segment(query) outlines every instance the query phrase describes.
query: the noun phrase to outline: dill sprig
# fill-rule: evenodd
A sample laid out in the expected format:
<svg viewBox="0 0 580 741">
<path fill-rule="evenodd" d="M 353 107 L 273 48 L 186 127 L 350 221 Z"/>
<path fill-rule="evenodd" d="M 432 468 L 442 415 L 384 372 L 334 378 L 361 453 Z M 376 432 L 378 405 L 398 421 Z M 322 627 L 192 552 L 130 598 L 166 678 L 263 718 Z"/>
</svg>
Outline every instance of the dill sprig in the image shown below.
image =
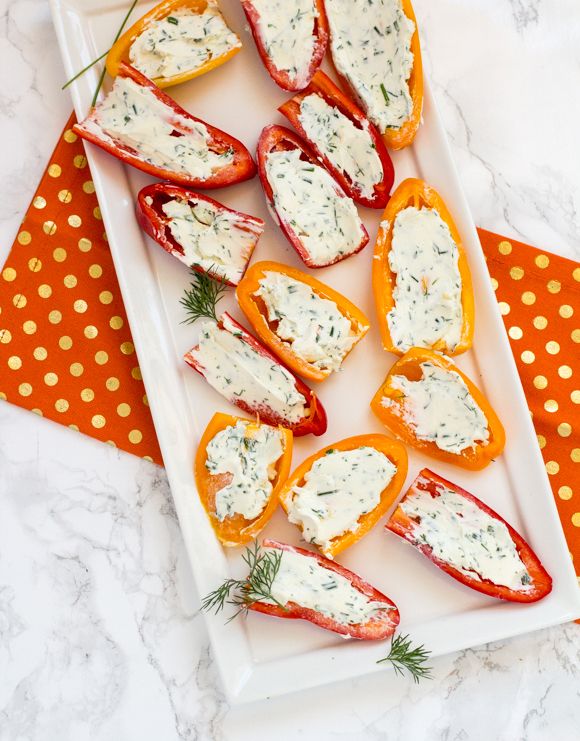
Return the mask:
<svg viewBox="0 0 580 741">
<path fill-rule="evenodd" d="M 183 295 L 180 300 L 180 303 L 185 309 L 187 317 L 181 322 L 185 324 L 191 324 L 203 317 L 217 321 L 216 306 L 223 296 L 227 289 L 227 285 L 224 278 L 214 278 L 205 273 L 201 273 L 191 270 L 192 280 L 189 288 L 185 290 Z"/>
<path fill-rule="evenodd" d="M 425 649 L 423 645 L 413 648 L 411 640 L 408 635 L 400 635 L 392 639 L 389 654 L 384 658 L 376 662 L 381 663 L 390 662 L 396 673 L 402 676 L 405 669 L 412 675 L 416 684 L 422 679 L 432 679 L 431 667 L 426 664 L 431 652 Z"/>
<path fill-rule="evenodd" d="M 271 589 L 281 566 L 282 551 L 276 549 L 272 550 L 262 551 L 258 543 L 254 542 L 253 546 L 247 547 L 245 553 L 242 557 L 249 569 L 249 574 L 245 579 L 239 580 L 228 578 L 216 589 L 203 598 L 201 607 L 203 611 L 213 610 L 216 615 L 223 610 L 226 604 L 231 604 L 238 608 L 234 615 L 229 618 L 227 622 L 246 612 L 253 603 L 263 600 L 270 600 L 283 609 L 287 609 L 272 596 Z"/>
</svg>

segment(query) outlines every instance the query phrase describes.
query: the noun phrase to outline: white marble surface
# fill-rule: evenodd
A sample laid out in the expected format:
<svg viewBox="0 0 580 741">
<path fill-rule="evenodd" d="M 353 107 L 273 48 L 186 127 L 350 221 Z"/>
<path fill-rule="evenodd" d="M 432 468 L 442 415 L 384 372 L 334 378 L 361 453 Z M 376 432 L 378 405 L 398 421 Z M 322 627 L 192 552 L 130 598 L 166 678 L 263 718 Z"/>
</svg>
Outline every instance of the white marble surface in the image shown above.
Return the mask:
<svg viewBox="0 0 580 741">
<path fill-rule="evenodd" d="M 158 468 L 0 402 L 0 741 L 136 741 L 290 739 L 537 740 L 573 741 L 580 729 L 580 626 L 568 625 L 436 660 L 433 681 L 416 686 L 386 674 L 241 708 L 229 709 L 221 694 L 164 473 Z M 425 51 L 453 152 L 477 224 L 570 256 L 580 257 L 580 150 L 577 133 L 580 110 L 580 5 L 574 0 L 415 0 Z M 71 106 L 67 95 L 59 90 L 64 78 L 46 0 L 0 0 L 0 260 L 1 264 Z"/>
</svg>

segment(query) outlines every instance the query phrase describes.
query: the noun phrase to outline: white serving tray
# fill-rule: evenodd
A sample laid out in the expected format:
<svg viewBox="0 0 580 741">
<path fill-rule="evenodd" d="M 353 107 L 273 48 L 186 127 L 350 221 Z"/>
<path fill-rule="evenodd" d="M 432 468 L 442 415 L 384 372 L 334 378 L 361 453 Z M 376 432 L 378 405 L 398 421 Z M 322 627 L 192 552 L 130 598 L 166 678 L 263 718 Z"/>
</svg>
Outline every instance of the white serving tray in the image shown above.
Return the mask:
<svg viewBox="0 0 580 741">
<path fill-rule="evenodd" d="M 483 472 L 467 472 L 411 452 L 407 485 L 425 465 L 483 498 L 527 538 L 555 580 L 553 592 L 542 602 L 526 606 L 500 602 L 475 593 L 446 576 L 396 536 L 383 531 L 384 519 L 370 534 L 337 559 L 394 599 L 401 612 L 401 630 L 430 649 L 435 656 L 565 622 L 580 616 L 580 594 L 519 379 L 493 293 L 481 248 L 449 151 L 427 80 L 423 122 L 413 147 L 393 155 L 397 180 L 418 175 L 438 189 L 451 210 L 465 245 L 473 278 L 477 311 L 474 349 L 458 359 L 458 364 L 482 388 L 506 425 L 506 452 Z M 187 269 L 142 233 L 134 217 L 135 194 L 152 179 L 124 165 L 90 144 L 87 153 L 175 503 L 200 597 L 214 589 L 227 575 L 243 573 L 239 549 L 225 552 L 217 541 L 197 497 L 191 463 L 201 434 L 214 411 L 238 412 L 183 363 L 182 354 L 196 343 L 197 329 L 180 324 L 184 316 L 178 301 L 189 281 Z M 205 617 L 214 653 L 229 700 L 236 704 L 387 669 L 374 663 L 387 652 L 388 643 L 347 641 L 302 621 L 282 621 L 255 613 L 226 625 L 224 615 Z M 263 125 L 284 121 L 275 108 L 290 96 L 272 83 L 260 62 L 238 0 L 222 0 L 223 12 L 244 43 L 242 51 L 218 70 L 167 91 L 187 110 L 236 136 L 253 151 Z M 294 465 L 322 446 L 351 435 L 384 430 L 370 412 L 369 402 L 395 358 L 382 350 L 375 325 L 347 360 L 344 371 L 316 387 L 329 415 L 329 431 L 323 436 L 296 439 Z M 130 0 L 50 0 L 67 76 L 72 76 L 109 47 Z M 267 226 L 253 259 L 274 259 L 304 268 L 267 211 L 259 180 L 255 180 L 210 194 L 227 205 L 263 218 Z M 372 240 L 365 250 L 341 264 L 314 272 L 317 277 L 344 293 L 374 319 L 370 278 L 373 244 L 381 212 L 361 209 Z M 93 68 L 71 87 L 78 118 L 86 116 L 100 70 Z M 279 510 L 262 535 L 299 545 L 299 533 Z M 246 324 L 231 295 L 220 304 Z M 154 3 L 139 4 L 134 20 Z"/>
</svg>

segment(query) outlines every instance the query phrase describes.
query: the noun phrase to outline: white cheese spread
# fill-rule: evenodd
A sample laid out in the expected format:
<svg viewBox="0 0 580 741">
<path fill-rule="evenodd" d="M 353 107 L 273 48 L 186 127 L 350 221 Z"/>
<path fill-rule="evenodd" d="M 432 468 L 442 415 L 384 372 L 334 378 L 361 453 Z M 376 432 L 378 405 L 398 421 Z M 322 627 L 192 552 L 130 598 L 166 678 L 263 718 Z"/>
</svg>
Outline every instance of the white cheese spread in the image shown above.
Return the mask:
<svg viewBox="0 0 580 741">
<path fill-rule="evenodd" d="M 371 447 L 364 446 L 346 451 L 331 450 L 315 461 L 311 469 L 305 474 L 303 486 L 293 486 L 291 498 L 286 499 L 289 521 L 300 526 L 305 539 L 320 546 L 324 552 L 331 547 L 331 541 L 346 532 L 354 532 L 358 529 L 360 517 L 376 508 L 380 501 L 382 491 L 388 486 L 397 469 L 387 456 Z"/>
<path fill-rule="evenodd" d="M 339 172 L 343 173 L 352 185 L 356 189 L 367 199 L 374 196 L 374 187 L 383 179 L 383 167 L 375 147 L 367 125 L 363 129 L 357 126 L 335 106 L 329 104 L 322 96 L 313 93 L 304 97 L 300 104 L 299 120 L 308 138 Z"/>
<path fill-rule="evenodd" d="M 266 425 L 256 425 L 248 422 L 238 421 L 235 426 L 228 426 L 216 434 L 207 446 L 206 468 L 211 475 L 231 474 L 231 482 L 215 493 L 215 513 L 219 520 L 239 514 L 249 521 L 259 517 L 268 502 L 273 489 L 272 481 L 276 478 L 276 463 L 283 454 L 281 435 L 277 428 Z"/>
<path fill-rule="evenodd" d="M 531 578 L 519 555 L 507 528 L 502 522 L 490 516 L 471 501 L 444 486 L 437 486 L 438 496 L 432 496 L 429 492 L 414 488 L 411 494 L 406 496 L 399 505 L 407 516 L 418 521 L 412 531 L 417 543 L 430 546 L 434 556 L 449 564 L 471 578 L 488 581 L 516 590 L 525 591 L 530 589 Z"/>
<path fill-rule="evenodd" d="M 368 116 L 383 134 L 387 128 L 399 129 L 409 118 L 413 108 L 408 82 L 413 66 L 413 54 L 410 47 L 415 25 L 404 13 L 400 0 L 324 0 L 331 33 L 331 48 L 333 60 L 338 72 L 346 78 L 356 93 Z"/>
<path fill-rule="evenodd" d="M 278 272 L 267 272 L 259 282 L 261 288 L 254 294 L 263 300 L 266 308 L 268 321 L 276 324 L 274 331 L 279 338 L 289 345 L 293 352 L 301 359 L 321 370 L 335 371 L 339 369 L 346 355 L 356 342 L 358 337 L 352 328 L 351 322 L 339 309 L 335 302 L 321 297 L 307 284 Z"/>
<path fill-rule="evenodd" d="M 391 386 L 402 393 L 403 397 L 402 405 L 404 421 L 410 426 L 418 439 L 433 442 L 443 451 L 459 455 L 464 450 L 489 443 L 488 420 L 474 399 L 464 381 L 456 372 L 437 367 L 429 362 L 421 362 L 422 378 L 417 381 L 411 381 L 403 375 L 393 375 L 390 381 Z M 396 406 L 390 398 L 384 397 L 381 402 L 384 407 Z"/>
<path fill-rule="evenodd" d="M 156 97 L 152 91 L 139 85 L 129 78 L 117 76 L 111 91 L 96 108 L 96 121 L 89 117 L 84 124 L 88 130 L 102 138 L 101 130 L 114 140 L 121 142 L 131 148 L 146 162 L 155 166 L 201 179 L 208 179 L 215 169 L 220 169 L 233 162 L 234 153 L 231 148 L 220 154 L 210 148 L 210 136 L 206 126 L 178 114 L 170 107 Z"/>
<path fill-rule="evenodd" d="M 178 257 L 189 266 L 199 265 L 203 270 L 220 274 L 235 286 L 241 280 L 250 255 L 262 231 L 250 222 L 242 228 L 239 223 L 239 217 L 228 210 L 220 209 L 204 201 L 188 201 L 173 199 L 162 204 L 162 210 L 169 220 L 167 225 L 172 236 L 183 249 L 184 254 Z"/>
<path fill-rule="evenodd" d="M 240 399 L 257 411 L 266 409 L 270 410 L 291 424 L 297 423 L 307 415 L 307 402 L 304 396 L 297 391 L 294 377 L 282 366 L 260 353 L 244 340 L 240 332 L 226 317 L 222 317 L 224 328 L 220 328 L 214 321 L 207 321 L 201 327 L 198 347 L 192 351 L 192 355 L 203 369 L 204 375 L 209 384 L 233 404 Z"/>
<path fill-rule="evenodd" d="M 447 350 L 453 351 L 460 341 L 463 321 L 462 297 L 462 282 L 458 265 L 459 250 L 447 225 L 435 209 L 407 207 L 397 214 L 393 227 L 392 243 L 388 258 L 391 271 L 396 274 L 396 282 L 393 294 L 395 305 L 387 314 L 387 321 L 394 345 L 404 353 L 413 346 L 431 348 L 444 341 Z"/>
<path fill-rule="evenodd" d="M 170 77 L 191 72 L 241 46 L 239 38 L 227 25 L 216 2 L 210 0 L 203 12 L 199 13 L 185 7 L 177 9 L 164 18 L 154 21 L 136 38 L 129 50 L 129 57 L 132 65 L 150 79 Z"/>
<path fill-rule="evenodd" d="M 336 259 L 353 253 L 359 246 L 364 234 L 362 224 L 355 205 L 350 198 L 339 195 L 340 188 L 327 171 L 319 165 L 300 159 L 301 151 L 294 149 L 269 152 L 266 158 L 266 170 L 268 181 L 272 189 L 274 206 L 279 217 L 290 225 L 315 264 L 324 265 Z"/>
</svg>

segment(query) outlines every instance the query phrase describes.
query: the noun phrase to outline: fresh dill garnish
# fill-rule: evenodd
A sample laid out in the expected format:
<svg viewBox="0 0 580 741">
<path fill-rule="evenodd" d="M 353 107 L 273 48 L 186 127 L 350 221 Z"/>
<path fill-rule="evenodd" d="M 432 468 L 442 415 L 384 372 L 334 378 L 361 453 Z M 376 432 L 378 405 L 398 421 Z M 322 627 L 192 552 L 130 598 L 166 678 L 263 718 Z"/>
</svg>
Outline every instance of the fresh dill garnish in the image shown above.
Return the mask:
<svg viewBox="0 0 580 741">
<path fill-rule="evenodd" d="M 426 664 L 431 652 L 425 649 L 423 645 L 413 648 L 411 644 L 411 640 L 408 635 L 399 635 L 391 640 L 391 645 L 389 653 L 386 657 L 376 662 L 378 664 L 387 662 L 391 663 L 396 673 L 402 676 L 405 669 L 412 675 L 416 684 L 422 679 L 432 679 L 431 667 Z"/>
<path fill-rule="evenodd" d="M 167 20 L 167 22 L 172 24 L 174 25 L 178 25 L 179 22 L 178 19 L 172 16 L 168 16 L 166 20 Z"/>
<path fill-rule="evenodd" d="M 191 270 L 192 280 L 189 288 L 185 290 L 183 295 L 180 300 L 180 303 L 185 309 L 187 317 L 181 322 L 185 324 L 191 324 L 203 317 L 217 321 L 216 307 L 218 303 L 227 289 L 227 285 L 223 278 L 214 278 L 205 273 L 201 273 Z"/>
<path fill-rule="evenodd" d="M 390 101 L 389 96 L 383 83 L 381 83 L 380 86 L 381 90 L 387 106 L 390 105 Z"/>
<path fill-rule="evenodd" d="M 201 607 L 203 611 L 213 610 L 216 615 L 223 610 L 226 604 L 231 604 L 239 609 L 228 619 L 228 623 L 242 613 L 246 613 L 253 603 L 264 600 L 270 600 L 283 609 L 287 609 L 272 596 L 271 589 L 281 566 L 282 551 L 276 549 L 263 551 L 256 540 L 253 545 L 246 548 L 246 552 L 242 557 L 249 569 L 248 575 L 245 579 L 239 580 L 228 578 L 216 589 L 202 599 Z"/>
</svg>

